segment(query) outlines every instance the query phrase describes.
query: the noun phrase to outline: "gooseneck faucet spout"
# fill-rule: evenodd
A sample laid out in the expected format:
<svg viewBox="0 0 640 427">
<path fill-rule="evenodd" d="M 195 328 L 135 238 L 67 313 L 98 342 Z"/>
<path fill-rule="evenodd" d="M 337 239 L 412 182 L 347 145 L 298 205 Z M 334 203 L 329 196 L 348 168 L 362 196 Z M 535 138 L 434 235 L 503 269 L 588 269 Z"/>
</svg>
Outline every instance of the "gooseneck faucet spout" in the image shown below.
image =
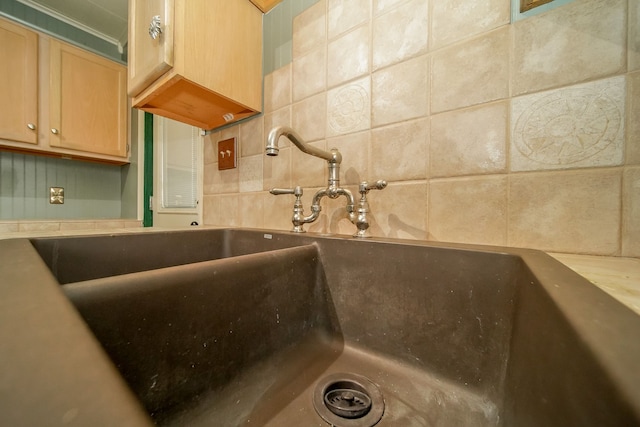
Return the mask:
<svg viewBox="0 0 640 427">
<path fill-rule="evenodd" d="M 281 136 L 285 136 L 290 140 L 303 152 L 325 160 L 331 163 L 335 163 L 340 164 L 343 158 L 337 149 L 333 149 L 329 152 L 320 149 L 305 143 L 299 135 L 291 128 L 284 126 L 279 126 L 274 128 L 270 131 L 267 139 L 266 154 L 270 156 L 277 156 L 279 152 L 278 141 Z"/>
<path fill-rule="evenodd" d="M 342 160 L 342 156 L 340 152 L 334 148 L 329 151 L 323 150 L 308 144 L 291 128 L 284 126 L 279 126 L 273 128 L 269 133 L 267 138 L 266 153 L 269 156 L 277 156 L 279 152 L 278 141 L 281 136 L 285 136 L 295 144 L 298 149 L 307 154 L 326 160 L 328 163 L 328 184 L 330 192 L 330 197 L 334 198 L 338 196 L 335 191 L 340 185 L 339 171 Z"/>
</svg>

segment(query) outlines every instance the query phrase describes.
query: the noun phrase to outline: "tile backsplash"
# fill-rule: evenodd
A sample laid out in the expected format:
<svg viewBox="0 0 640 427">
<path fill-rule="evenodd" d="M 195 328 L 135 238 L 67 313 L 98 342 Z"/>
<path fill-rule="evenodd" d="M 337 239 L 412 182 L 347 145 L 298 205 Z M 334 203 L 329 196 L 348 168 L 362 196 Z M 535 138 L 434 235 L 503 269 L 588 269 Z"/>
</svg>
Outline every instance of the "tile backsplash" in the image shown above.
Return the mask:
<svg viewBox="0 0 640 427">
<path fill-rule="evenodd" d="M 369 194 L 373 234 L 378 236 L 525 247 L 561 252 L 640 257 L 640 30 L 640 7 L 637 0 L 578 0 L 547 12 L 510 24 L 510 0 L 493 0 L 481 2 L 422 0 L 320 0 L 293 19 L 292 61 L 265 76 L 264 115 L 209 135 L 205 141 L 204 220 L 206 225 L 256 227 L 289 230 L 294 197 L 269 195 L 269 188 L 303 186 L 306 214 L 315 190 L 327 184 L 326 162 L 302 153 L 282 137 L 279 157 L 264 156 L 265 136 L 274 125 L 292 126 L 307 141 L 325 150 L 336 146 L 342 153 L 341 182 L 356 194 L 359 181 L 387 179 L 389 187 Z M 343 199 L 323 200 L 320 219 L 304 227 L 310 231 L 351 234 L 357 229 L 346 218 Z M 238 136 L 241 156 L 238 169 L 218 172 L 214 147 L 218 140 Z"/>
</svg>

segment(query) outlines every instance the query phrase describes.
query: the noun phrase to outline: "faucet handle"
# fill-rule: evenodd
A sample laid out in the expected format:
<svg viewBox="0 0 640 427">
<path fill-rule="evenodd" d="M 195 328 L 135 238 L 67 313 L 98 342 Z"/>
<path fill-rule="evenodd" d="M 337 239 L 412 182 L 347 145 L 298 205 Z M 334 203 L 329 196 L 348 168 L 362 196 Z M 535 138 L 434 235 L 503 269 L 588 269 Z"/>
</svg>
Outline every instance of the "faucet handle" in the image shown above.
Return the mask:
<svg viewBox="0 0 640 427">
<path fill-rule="evenodd" d="M 293 214 L 292 218 L 293 228 L 291 231 L 297 233 L 304 233 L 305 231 L 303 228 L 304 222 L 304 211 L 302 203 L 301 198 L 303 194 L 303 190 L 301 186 L 297 186 L 293 189 L 287 188 L 271 188 L 270 193 L 274 195 L 292 194 L 296 197 L 293 208 Z"/>
<path fill-rule="evenodd" d="M 384 180 L 379 180 L 374 183 L 368 183 L 367 181 L 363 181 L 359 186 L 359 191 L 363 196 L 367 194 L 370 190 L 374 190 L 375 189 L 380 190 L 384 189 L 387 185 L 387 182 Z"/>
<path fill-rule="evenodd" d="M 371 236 L 369 231 L 370 223 L 369 225 L 368 215 L 370 211 L 367 199 L 367 195 L 370 190 L 382 190 L 387 186 L 387 182 L 384 180 L 380 180 L 370 184 L 366 181 L 361 182 L 359 186 L 359 192 L 361 196 L 357 209 L 357 214 L 356 221 L 354 222 L 358 230 L 353 236 L 359 238 L 367 238 Z"/>
<path fill-rule="evenodd" d="M 276 195 L 281 195 L 290 194 L 294 195 L 298 198 L 303 195 L 303 190 L 300 186 L 296 186 L 296 187 L 292 189 L 290 188 L 272 188 L 270 191 L 271 194 Z"/>
</svg>

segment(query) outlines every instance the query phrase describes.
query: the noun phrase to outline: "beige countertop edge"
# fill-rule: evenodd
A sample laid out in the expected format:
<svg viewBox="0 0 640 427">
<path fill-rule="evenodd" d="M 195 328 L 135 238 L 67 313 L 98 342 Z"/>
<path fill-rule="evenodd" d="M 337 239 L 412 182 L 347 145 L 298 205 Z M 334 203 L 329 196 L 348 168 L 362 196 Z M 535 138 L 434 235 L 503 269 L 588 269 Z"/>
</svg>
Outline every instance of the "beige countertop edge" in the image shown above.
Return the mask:
<svg viewBox="0 0 640 427">
<path fill-rule="evenodd" d="M 190 226 L 183 227 L 117 227 L 77 229 L 45 229 L 37 230 L 4 232 L 0 231 L 0 239 L 27 238 L 51 237 L 64 236 L 79 236 L 113 234 L 130 233 L 153 232 L 175 230 L 189 230 L 195 228 Z M 198 227 L 207 229 L 214 228 L 222 228 L 220 227 L 200 226 Z"/>
<path fill-rule="evenodd" d="M 553 257 L 584 277 L 609 294 L 636 312 L 640 315 L 640 259 L 634 258 L 613 257 L 570 254 L 548 253 Z"/>
<path fill-rule="evenodd" d="M 554 253 L 548 254 L 590 281 L 640 315 L 640 259 L 632 258 Z M 48 230 L 21 231 L 17 232 L 0 232 L 0 239 L 45 237 L 105 234 L 114 233 L 147 232 L 170 230 L 189 229 L 190 227 L 167 228 L 153 227 L 127 227 L 123 228 L 88 229 Z M 216 227 L 200 227 L 205 228 L 220 228 Z"/>
</svg>

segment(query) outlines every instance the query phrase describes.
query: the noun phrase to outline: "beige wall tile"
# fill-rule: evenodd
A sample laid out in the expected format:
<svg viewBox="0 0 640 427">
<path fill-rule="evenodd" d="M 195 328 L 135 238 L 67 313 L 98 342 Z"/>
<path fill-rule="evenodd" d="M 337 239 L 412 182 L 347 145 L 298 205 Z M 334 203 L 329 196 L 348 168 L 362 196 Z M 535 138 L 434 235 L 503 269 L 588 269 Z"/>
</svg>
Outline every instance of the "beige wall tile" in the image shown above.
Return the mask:
<svg viewBox="0 0 640 427">
<path fill-rule="evenodd" d="M 428 9 L 426 0 L 410 0 L 387 13 L 374 19 L 373 24 L 373 69 L 378 69 L 403 60 L 426 52 L 428 44 Z"/>
<path fill-rule="evenodd" d="M 428 176 L 429 154 L 429 119 L 421 119 L 372 130 L 371 167 L 372 180 L 383 179 L 389 181 L 424 179 Z"/>
<path fill-rule="evenodd" d="M 372 2 L 369 0 L 328 0 L 328 38 L 332 39 L 341 34 L 369 20 Z"/>
<path fill-rule="evenodd" d="M 295 17 L 293 21 L 293 57 L 294 59 L 303 54 L 326 43 L 326 0 L 319 0 L 316 4 L 310 7 Z"/>
<path fill-rule="evenodd" d="M 432 113 L 440 112 L 506 98 L 509 94 L 509 26 L 490 32 L 480 37 L 452 47 L 441 50 L 433 54 L 432 61 L 431 103 Z"/>
<path fill-rule="evenodd" d="M 292 146 L 292 161 L 291 165 L 292 173 L 292 187 L 299 186 L 304 188 L 311 187 L 319 187 L 327 184 L 327 162 L 323 159 L 304 153 L 294 146 Z M 326 151 L 326 142 L 324 140 L 308 143 L 312 146 Z"/>
<path fill-rule="evenodd" d="M 629 7 L 628 16 L 629 35 L 628 36 L 628 70 L 632 71 L 640 69 L 640 3 L 636 0 L 629 0 L 628 7 Z"/>
<path fill-rule="evenodd" d="M 634 167 L 625 170 L 624 177 L 623 209 L 622 256 L 633 257 L 640 257 L 640 167 Z"/>
<path fill-rule="evenodd" d="M 327 122 L 326 135 L 329 137 L 366 130 L 371 127 L 371 81 L 369 76 L 364 78 L 331 90 L 327 94 Z"/>
<path fill-rule="evenodd" d="M 383 190 L 375 190 L 369 193 L 368 200 L 370 208 L 369 220 L 371 224 L 370 230 L 374 236 L 384 237 L 414 239 L 427 239 L 427 204 L 428 184 L 424 181 L 412 183 L 391 183 Z"/>
<path fill-rule="evenodd" d="M 370 34 L 369 25 L 366 24 L 359 27 L 335 40 L 328 45 L 327 76 L 328 87 L 333 87 L 347 81 L 361 76 L 369 72 L 370 40 Z"/>
<path fill-rule="evenodd" d="M 267 157 L 262 154 L 252 156 L 244 157 L 240 158 L 238 162 L 239 168 L 239 189 L 240 193 L 249 192 L 263 191 L 263 157 Z"/>
<path fill-rule="evenodd" d="M 239 125 L 236 125 L 220 130 L 219 133 L 218 141 L 223 140 L 225 140 L 231 138 L 235 138 L 239 139 L 239 129 L 240 129 Z M 217 141 L 216 143 L 216 148 L 217 146 Z"/>
<path fill-rule="evenodd" d="M 292 95 L 291 96 L 292 91 L 291 87 L 292 83 L 292 64 L 288 64 L 265 76 L 264 83 L 264 108 L 266 113 L 285 107 L 291 103 Z"/>
<path fill-rule="evenodd" d="M 211 195 L 207 195 L 205 194 L 202 201 L 203 211 L 202 225 L 212 225 L 212 219 L 214 215 L 214 210 L 216 209 L 215 202 L 215 196 Z"/>
<path fill-rule="evenodd" d="M 239 135 L 239 139 L 240 153 L 241 157 L 245 157 L 263 153 L 266 145 L 264 133 L 264 116 L 261 115 L 250 120 L 244 122 L 240 124 Z"/>
<path fill-rule="evenodd" d="M 326 47 L 323 45 L 303 55 L 298 56 L 293 62 L 293 102 L 298 101 L 307 97 L 325 90 L 326 86 L 327 63 L 326 54 Z"/>
<path fill-rule="evenodd" d="M 60 224 L 60 231 L 79 230 L 91 230 L 96 229 L 96 222 L 90 221 L 61 221 Z M 97 223 L 101 225 L 101 222 Z M 124 226 L 124 221 L 123 224 Z"/>
<path fill-rule="evenodd" d="M 439 241 L 497 245 L 505 245 L 507 241 L 507 175 L 496 175 L 498 176 L 475 177 L 441 180 L 431 180 L 429 190 L 429 232 L 432 238 Z"/>
<path fill-rule="evenodd" d="M 0 222 L 0 233 L 7 233 L 18 232 L 19 230 L 19 223 L 16 221 L 4 221 Z"/>
<path fill-rule="evenodd" d="M 466 0 L 450 0 L 446 1 L 431 1 L 431 17 L 432 21 L 431 32 L 431 49 L 437 49 L 457 41 L 497 28 L 510 22 L 510 0 L 491 0 L 470 2 Z"/>
<path fill-rule="evenodd" d="M 96 224 L 97 229 L 98 228 L 105 229 L 118 229 L 125 228 L 125 224 L 124 221 L 120 220 L 103 220 Z"/>
<path fill-rule="evenodd" d="M 627 110 L 626 160 L 626 164 L 640 164 L 640 71 L 627 74 L 627 89 L 628 93 L 627 98 L 629 104 Z"/>
<path fill-rule="evenodd" d="M 204 197 L 203 214 L 204 225 L 219 226 L 229 226 L 231 227 L 238 226 L 240 222 L 239 197 L 236 193 L 232 195 L 213 195 Z"/>
<path fill-rule="evenodd" d="M 580 0 L 510 26 L 504 25 L 507 0 L 476 2 L 424 0 L 322 0 L 295 19 L 294 55 L 300 75 L 294 78 L 293 63 L 265 76 L 265 112 L 262 131 L 256 119 L 216 132 L 205 145 L 205 224 L 290 230 L 294 196 L 272 196 L 266 189 L 304 184 L 306 214 L 315 191 L 326 184 L 326 162 L 300 152 L 282 137 L 280 157 L 263 156 L 266 133 L 277 124 L 291 126 L 307 140 L 327 148 L 336 146 L 344 156 L 341 171 L 342 185 L 352 190 L 357 201 L 359 181 L 389 180 L 387 189 L 369 193 L 373 235 L 417 239 L 427 238 L 472 243 L 505 244 L 565 252 L 639 256 L 636 185 L 640 171 L 640 70 L 639 37 L 639 6 L 636 0 Z M 611 127 L 612 104 L 626 112 L 626 144 L 616 139 L 600 151 L 575 163 L 566 162 L 567 151 L 556 152 L 556 165 L 543 165 L 520 139 L 519 146 L 510 139 L 520 118 L 520 134 L 539 153 L 554 147 L 536 138 L 535 131 L 562 141 L 563 132 L 575 136 L 581 122 L 587 139 L 603 126 L 602 116 Z M 346 219 L 344 198 L 323 200 L 321 218 L 304 228 L 323 233 L 353 234 L 357 228 Z M 241 165 L 233 171 L 217 172 L 214 142 L 229 136 L 240 136 Z M 319 67 L 303 64 L 326 50 L 327 68 L 324 86 L 316 79 L 304 84 L 305 75 Z M 600 117 L 579 108 L 591 89 L 603 95 L 590 105 L 600 107 Z M 377 57 L 377 71 L 372 73 L 374 48 L 372 15 L 377 20 L 377 44 L 392 52 Z M 562 95 L 568 114 L 559 114 L 550 95 Z M 461 175 L 465 178 L 434 179 L 430 188 L 427 178 Z M 626 71 L 626 99 L 620 104 L 625 88 L 621 75 Z M 429 19 L 431 25 L 423 32 L 417 29 Z M 262 191 L 258 188 L 260 163 L 262 168 Z M 436 51 L 425 55 L 427 43 Z M 528 171 L 575 168 L 581 170 Z M 504 177 L 505 168 L 517 172 Z M 418 37 L 405 37 L 408 31 Z"/>
<path fill-rule="evenodd" d="M 559 86 L 610 75 L 624 70 L 626 59 L 626 0 L 583 0 L 576 1 L 543 14 L 519 21 L 514 24 L 514 49 L 512 84 L 513 95 L 516 95 Z"/>
<path fill-rule="evenodd" d="M 374 0 L 374 15 L 378 15 L 387 11 L 391 10 L 391 9 L 408 1 L 409 0 Z"/>
<path fill-rule="evenodd" d="M 209 164 L 217 162 L 217 142 L 219 139 L 219 134 L 220 133 L 217 132 L 207 135 L 203 138 L 203 164 Z"/>
<path fill-rule="evenodd" d="M 239 194 L 239 210 L 241 214 L 240 219 L 239 226 L 243 227 L 258 228 L 264 228 L 264 199 L 265 195 L 262 191 L 258 193 Z"/>
<path fill-rule="evenodd" d="M 281 147 L 278 156 L 263 156 L 263 180 L 264 190 L 268 191 L 272 188 L 276 187 L 285 188 L 290 188 L 292 184 L 291 181 L 291 150 L 294 148 L 283 148 Z M 285 138 L 281 138 L 282 141 Z"/>
<path fill-rule="evenodd" d="M 205 195 L 209 195 L 225 193 L 234 193 L 239 191 L 239 169 L 218 170 L 218 163 L 213 163 L 208 165 L 205 165 L 203 173 L 203 192 Z"/>
<path fill-rule="evenodd" d="M 429 113 L 428 64 L 428 56 L 421 56 L 375 72 L 372 76 L 372 126 L 376 127 L 396 122 L 425 116 Z"/>
<path fill-rule="evenodd" d="M 365 180 L 375 181 L 379 178 L 369 176 L 370 138 L 370 132 L 366 131 L 353 134 L 337 137 L 327 140 L 327 148 L 337 148 L 342 155 L 343 159 L 340 172 L 341 185 L 356 185 Z"/>
<path fill-rule="evenodd" d="M 624 157 L 625 80 L 624 76 L 612 78 L 514 98 L 511 103 L 511 169 L 515 171 L 607 166 L 620 165 Z"/>
<path fill-rule="evenodd" d="M 560 252 L 602 255 L 614 255 L 619 252 L 620 242 L 620 226 L 621 172 L 616 170 L 593 170 L 587 171 L 519 174 L 510 176 L 508 241 L 510 246 L 525 247 Z"/>
<path fill-rule="evenodd" d="M 269 229 L 284 230 L 291 230 L 293 226 L 291 222 L 291 218 L 293 213 L 294 196 L 290 195 L 280 195 L 276 196 L 265 192 L 263 200 L 264 208 L 264 227 Z"/>
<path fill-rule="evenodd" d="M 18 231 L 23 232 L 27 231 L 31 232 L 38 231 L 60 231 L 60 223 L 57 221 L 36 221 L 32 222 L 26 221 L 20 221 L 18 225 Z"/>
<path fill-rule="evenodd" d="M 300 102 L 292 105 L 292 126 L 300 135 L 306 141 L 312 141 L 324 139 L 326 130 L 326 94 L 322 93 L 305 99 Z"/>
<path fill-rule="evenodd" d="M 508 104 L 505 100 L 497 103 L 487 104 L 482 106 L 435 115 L 431 119 L 430 156 L 430 172 L 432 177 L 445 176 L 456 176 L 505 172 L 506 166 Z"/>
</svg>

